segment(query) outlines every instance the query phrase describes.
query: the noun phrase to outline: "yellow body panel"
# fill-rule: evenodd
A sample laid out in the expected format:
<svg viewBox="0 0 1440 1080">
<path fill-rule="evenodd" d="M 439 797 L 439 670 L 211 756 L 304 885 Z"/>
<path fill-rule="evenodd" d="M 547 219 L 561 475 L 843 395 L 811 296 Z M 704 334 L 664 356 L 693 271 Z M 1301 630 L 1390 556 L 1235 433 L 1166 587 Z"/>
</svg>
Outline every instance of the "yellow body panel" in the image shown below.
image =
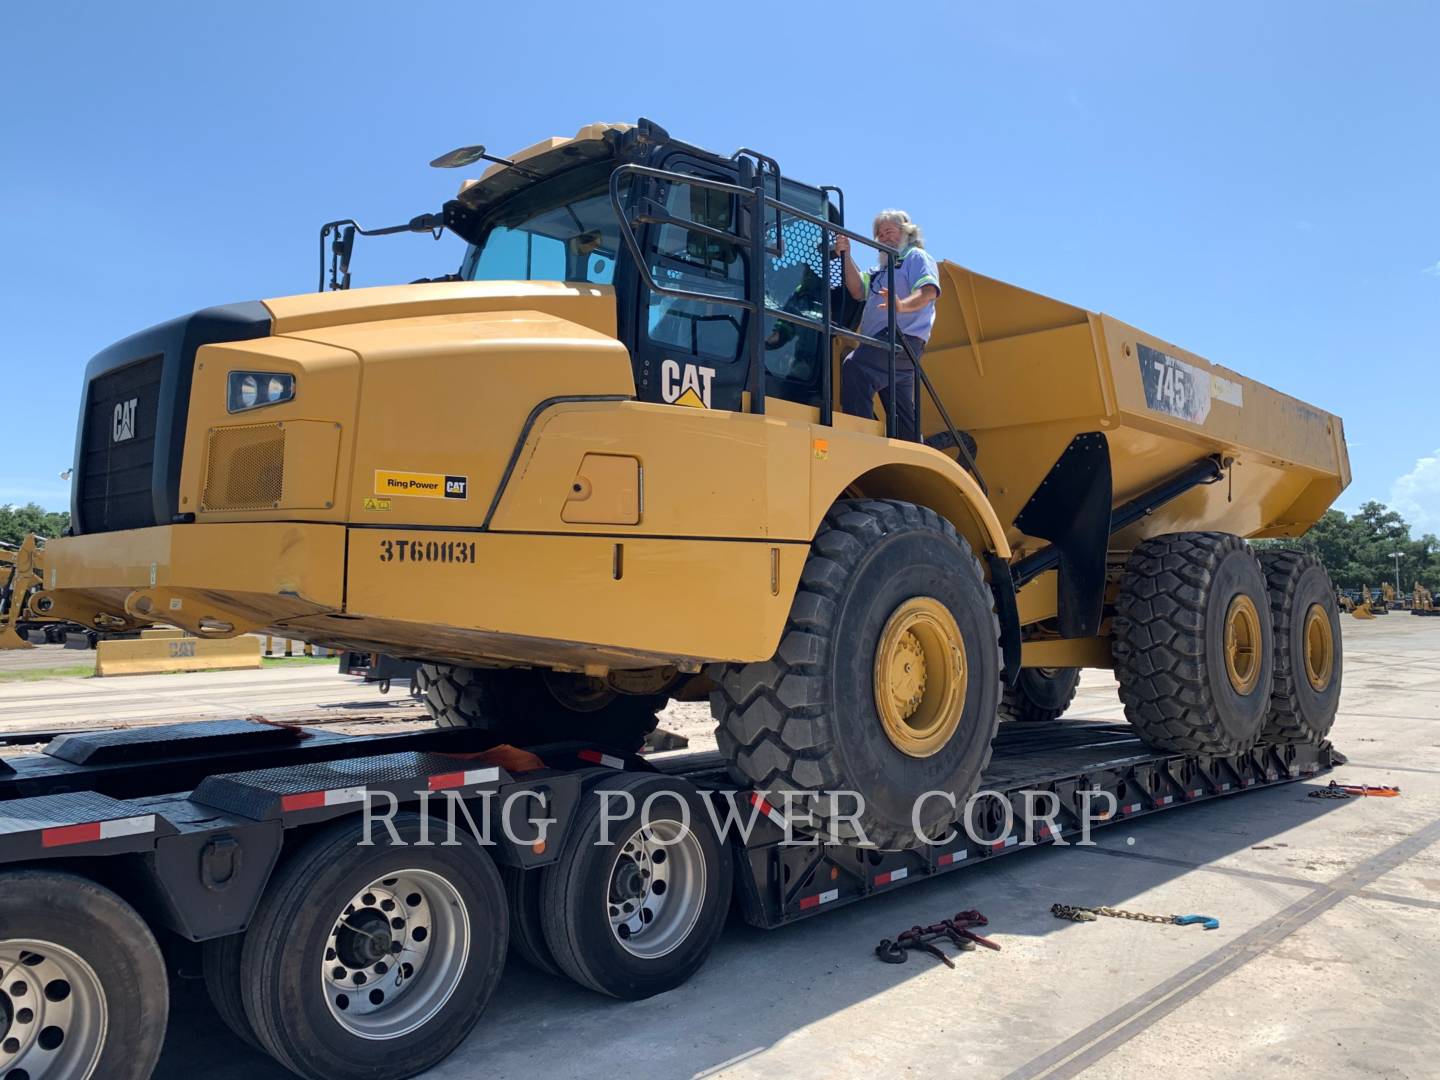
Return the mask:
<svg viewBox="0 0 1440 1080">
<path fill-rule="evenodd" d="M 1193 489 L 1111 540 L 1118 555 L 1149 534 L 1208 528 L 1249 536 L 1298 534 L 1316 519 L 1350 479 L 1340 420 L 1122 323 L 944 263 L 942 300 L 925 364 L 958 427 L 975 435 L 990 496 L 947 453 L 884 437 L 880 422 L 843 416 L 822 427 L 816 408 L 770 399 L 765 415 L 637 402 L 629 354 L 616 337 L 616 297 L 609 287 L 529 282 L 451 282 L 288 297 L 265 301 L 273 317 L 271 337 L 202 347 L 197 355 L 180 483 L 180 509 L 197 523 L 54 540 L 47 551 L 45 588 L 60 612 L 107 611 L 127 625 L 163 621 L 212 636 L 263 627 L 313 641 L 465 663 L 533 663 L 576 670 L 765 659 L 776 648 L 812 537 L 836 499 L 859 496 L 906 499 L 932 508 L 955 524 L 978 553 L 1014 559 L 1044 546 L 1011 524 L 1075 435 L 1098 430 L 1108 436 L 1117 505 L 1211 454 L 1232 461 L 1227 482 Z M 294 374 L 294 400 L 232 416 L 224 407 L 228 372 L 242 370 Z M 1159 407 L 1145 382 L 1142 347 L 1208 389 L 1204 415 Z M 1037 639 L 1026 643 L 1024 662 L 1040 667 L 1108 663 L 1102 637 L 1067 644 Z M 1035 627 L 1057 614 L 1053 571 L 1020 591 L 1021 624 Z M 924 431 L 943 426 L 926 401 Z"/>
</svg>

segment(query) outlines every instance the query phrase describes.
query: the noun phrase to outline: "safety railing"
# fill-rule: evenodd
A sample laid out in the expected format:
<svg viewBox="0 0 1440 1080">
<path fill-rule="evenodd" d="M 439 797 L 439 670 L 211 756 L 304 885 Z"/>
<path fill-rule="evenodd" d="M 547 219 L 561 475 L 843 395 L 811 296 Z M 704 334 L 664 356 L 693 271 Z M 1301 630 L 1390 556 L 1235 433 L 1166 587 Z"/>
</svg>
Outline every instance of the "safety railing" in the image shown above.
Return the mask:
<svg viewBox="0 0 1440 1080">
<path fill-rule="evenodd" d="M 929 396 L 962 463 L 984 490 L 985 485 L 971 452 L 951 418 L 915 351 L 897 331 L 894 286 L 895 267 L 900 251 L 766 194 L 766 172 L 757 172 L 754 187 L 635 164 L 617 166 L 610 176 L 610 196 L 622 238 L 646 287 L 652 292 L 677 298 L 736 307 L 751 313 L 747 335 L 749 411 L 765 413 L 764 323 L 766 316 L 820 333 L 826 345 L 821 357 L 820 423 L 833 425 L 834 395 L 831 355 L 836 337 L 883 349 L 887 356 L 887 383 L 886 436 L 900 438 L 897 402 L 897 351 L 903 348 L 918 377 L 914 384 L 915 440 L 925 442 L 920 426 L 922 391 Z M 674 226 L 728 245 L 748 247 L 750 270 L 746 277 L 748 296 L 740 297 L 679 288 L 657 282 L 634 230 L 636 226 Z M 821 231 L 822 289 L 823 305 L 820 319 L 769 306 L 765 287 L 766 221 L 768 210 L 775 210 L 776 247 L 783 245 L 781 217 L 788 217 L 813 225 Z M 834 325 L 831 294 L 832 238 L 840 235 L 875 249 L 886 256 L 888 340 Z M 663 201 L 650 193 L 653 182 L 679 184 L 732 196 L 740 209 L 748 211 L 749 236 L 671 214 Z M 623 181 L 632 178 L 641 182 L 632 184 L 635 213 L 627 214 L 622 193 Z"/>
</svg>

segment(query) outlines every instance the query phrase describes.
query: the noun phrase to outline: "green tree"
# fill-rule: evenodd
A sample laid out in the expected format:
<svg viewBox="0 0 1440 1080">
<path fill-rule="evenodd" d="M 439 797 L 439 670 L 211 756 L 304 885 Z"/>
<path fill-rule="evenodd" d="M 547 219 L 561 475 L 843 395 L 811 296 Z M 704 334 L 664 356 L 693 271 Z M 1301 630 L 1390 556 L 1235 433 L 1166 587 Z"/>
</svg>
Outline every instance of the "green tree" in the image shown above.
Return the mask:
<svg viewBox="0 0 1440 1080">
<path fill-rule="evenodd" d="M 34 502 L 18 507 L 12 504 L 0 504 L 0 542 L 19 544 L 26 535 L 33 534 L 46 538 L 58 537 L 69 525 L 69 512 L 48 512 Z"/>
<path fill-rule="evenodd" d="M 1411 536 L 1410 526 L 1399 513 L 1376 501 L 1368 501 L 1350 517 L 1337 510 L 1330 510 L 1303 536 L 1292 540 L 1256 542 L 1257 548 L 1298 548 L 1316 554 L 1325 565 L 1336 584 L 1344 588 L 1357 588 L 1365 584 L 1377 590 L 1382 582 L 1395 583 L 1397 562 L 1393 553 L 1399 552 L 1400 591 L 1409 592 L 1417 579 L 1432 589 L 1440 588 L 1440 539 L 1428 532 L 1417 539 Z"/>
</svg>

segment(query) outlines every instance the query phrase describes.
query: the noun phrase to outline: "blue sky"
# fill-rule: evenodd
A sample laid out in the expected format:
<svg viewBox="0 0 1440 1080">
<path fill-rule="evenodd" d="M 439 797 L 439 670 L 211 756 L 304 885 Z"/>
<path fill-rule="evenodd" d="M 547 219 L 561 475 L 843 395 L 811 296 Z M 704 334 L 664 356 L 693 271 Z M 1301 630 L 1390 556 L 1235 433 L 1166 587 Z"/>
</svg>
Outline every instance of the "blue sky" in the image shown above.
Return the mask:
<svg viewBox="0 0 1440 1080">
<path fill-rule="evenodd" d="M 1424 3 L 997 4 L 762 4 L 660 5 L 403 3 L 82 4 L 8 5 L 0 50 L 0 423 L 10 435 L 0 466 L 0 500 L 64 508 L 81 376 L 86 359 L 115 338 L 198 307 L 314 289 L 318 224 L 340 216 L 386 225 L 440 206 L 458 177 L 425 167 L 438 152 L 478 140 L 503 153 L 592 121 L 651 117 L 692 142 L 727 151 L 744 143 L 774 153 L 791 176 L 844 186 L 853 224 L 882 206 L 903 205 L 925 227 L 930 250 L 982 272 L 1112 314 L 1345 417 L 1355 480 L 1338 505 L 1389 500 L 1427 530 L 1440 530 L 1440 81 L 1435 77 L 1440 8 Z M 406 236 L 357 246 L 356 284 L 378 284 L 453 270 L 458 242 Z"/>
</svg>

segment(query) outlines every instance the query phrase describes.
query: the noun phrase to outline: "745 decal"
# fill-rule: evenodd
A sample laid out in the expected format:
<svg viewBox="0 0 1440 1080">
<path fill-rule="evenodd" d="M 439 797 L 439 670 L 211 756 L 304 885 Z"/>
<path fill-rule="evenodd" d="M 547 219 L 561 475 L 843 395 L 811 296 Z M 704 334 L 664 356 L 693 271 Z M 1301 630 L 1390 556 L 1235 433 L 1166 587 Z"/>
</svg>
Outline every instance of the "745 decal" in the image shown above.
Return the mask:
<svg viewBox="0 0 1440 1080">
<path fill-rule="evenodd" d="M 378 559 L 383 563 L 438 563 L 473 564 L 476 560 L 476 544 L 472 541 L 440 541 L 413 539 L 381 539 Z"/>
</svg>

